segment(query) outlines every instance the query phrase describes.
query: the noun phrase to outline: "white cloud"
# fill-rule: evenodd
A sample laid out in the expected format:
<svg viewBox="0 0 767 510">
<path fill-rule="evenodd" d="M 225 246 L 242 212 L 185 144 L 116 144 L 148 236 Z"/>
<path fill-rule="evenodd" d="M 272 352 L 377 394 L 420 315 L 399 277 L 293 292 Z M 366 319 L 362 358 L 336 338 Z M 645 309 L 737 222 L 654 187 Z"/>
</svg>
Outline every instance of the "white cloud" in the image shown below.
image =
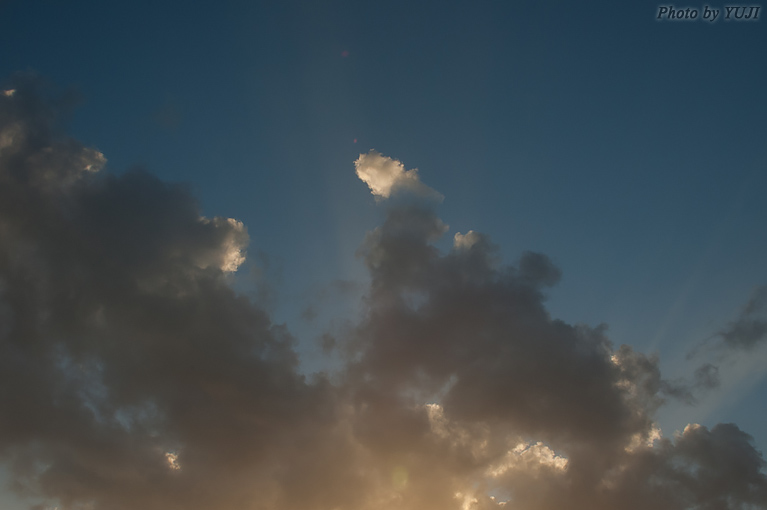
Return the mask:
<svg viewBox="0 0 767 510">
<path fill-rule="evenodd" d="M 166 461 L 168 466 L 171 470 L 176 471 L 182 469 L 178 462 L 178 454 L 171 452 L 166 452 L 165 455 Z"/>
<path fill-rule="evenodd" d="M 541 442 L 536 442 L 535 444 L 522 442 L 507 453 L 501 462 L 488 468 L 487 475 L 494 478 L 502 475 L 511 470 L 522 470 L 528 473 L 542 469 L 546 469 L 558 471 L 563 471 L 567 468 L 568 462 L 567 458 L 557 454 L 550 448 Z"/>
<path fill-rule="evenodd" d="M 470 248 L 482 239 L 482 235 L 472 230 L 469 230 L 466 234 L 456 233 L 454 237 L 454 241 L 453 245 L 454 249 L 459 250 L 466 250 Z"/>
<path fill-rule="evenodd" d="M 421 182 L 418 173 L 418 169 L 405 170 L 404 166 L 400 161 L 385 156 L 374 150 L 366 154 L 361 154 L 355 162 L 357 176 L 368 185 L 373 195 L 379 198 L 388 198 L 399 191 L 407 191 L 416 195 L 441 201 L 444 197 L 439 193 Z"/>
<path fill-rule="evenodd" d="M 104 155 L 99 151 L 94 149 L 86 148 L 82 154 L 82 162 L 84 171 L 91 172 L 97 172 L 101 170 L 107 161 Z"/>
<path fill-rule="evenodd" d="M 225 272 L 235 272 L 246 259 L 244 252 L 249 240 L 246 228 L 242 222 L 232 218 L 225 218 L 217 217 L 212 219 L 201 217 L 199 221 L 204 225 L 214 227 L 216 234 L 216 243 L 212 250 L 199 252 L 195 262 L 199 268 L 215 267 Z"/>
</svg>

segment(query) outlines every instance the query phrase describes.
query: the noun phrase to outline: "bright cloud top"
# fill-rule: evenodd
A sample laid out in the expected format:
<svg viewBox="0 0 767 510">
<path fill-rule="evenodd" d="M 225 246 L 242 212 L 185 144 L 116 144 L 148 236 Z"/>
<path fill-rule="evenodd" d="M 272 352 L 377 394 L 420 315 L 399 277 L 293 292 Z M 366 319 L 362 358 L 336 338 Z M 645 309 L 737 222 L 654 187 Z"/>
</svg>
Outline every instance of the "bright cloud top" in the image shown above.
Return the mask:
<svg viewBox="0 0 767 510">
<path fill-rule="evenodd" d="M 453 245 L 455 250 L 467 250 L 477 243 L 481 240 L 481 235 L 470 229 L 466 234 L 456 233 L 454 236 L 454 241 Z"/>
<path fill-rule="evenodd" d="M 388 198 L 399 191 L 407 191 L 416 195 L 441 201 L 444 197 L 439 193 L 421 182 L 417 169 L 405 170 L 404 166 L 400 161 L 385 156 L 374 150 L 366 154 L 361 154 L 355 162 L 357 176 L 368 185 L 373 195 L 382 199 Z"/>
</svg>

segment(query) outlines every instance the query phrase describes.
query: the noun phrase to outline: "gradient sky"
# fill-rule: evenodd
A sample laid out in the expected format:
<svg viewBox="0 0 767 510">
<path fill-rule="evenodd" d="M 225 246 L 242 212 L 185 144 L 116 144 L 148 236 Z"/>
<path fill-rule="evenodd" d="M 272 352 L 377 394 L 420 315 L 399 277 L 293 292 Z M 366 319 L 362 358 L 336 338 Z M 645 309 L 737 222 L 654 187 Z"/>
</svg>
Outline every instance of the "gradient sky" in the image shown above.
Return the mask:
<svg viewBox="0 0 767 510">
<path fill-rule="evenodd" d="M 765 20 L 657 20 L 659 3 L 423 2 L 163 2 L 106 3 L 0 0 L 0 89 L 17 91 L 2 95 L 0 153 L 0 312 L 3 344 L 0 444 L 3 480 L 1 508 L 118 509 L 259 509 L 496 508 L 501 500 L 513 509 L 692 508 L 765 508 L 767 485 L 760 453 L 767 450 L 767 27 Z M 673 471 L 687 462 L 691 479 Z M 231 273 L 239 249 L 247 258 Z"/>
</svg>

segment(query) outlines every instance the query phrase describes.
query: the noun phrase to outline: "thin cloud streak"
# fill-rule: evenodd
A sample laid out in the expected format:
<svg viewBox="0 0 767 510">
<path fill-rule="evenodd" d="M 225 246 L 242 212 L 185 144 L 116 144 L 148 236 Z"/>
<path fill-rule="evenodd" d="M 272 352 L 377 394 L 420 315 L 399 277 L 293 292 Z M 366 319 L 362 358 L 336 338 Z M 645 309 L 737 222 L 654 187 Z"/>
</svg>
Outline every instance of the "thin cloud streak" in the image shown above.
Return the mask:
<svg viewBox="0 0 767 510">
<path fill-rule="evenodd" d="M 728 348 L 747 351 L 753 349 L 767 341 L 767 286 L 759 286 L 753 293 L 736 320 L 730 323 L 720 334 L 722 341 Z"/>
</svg>

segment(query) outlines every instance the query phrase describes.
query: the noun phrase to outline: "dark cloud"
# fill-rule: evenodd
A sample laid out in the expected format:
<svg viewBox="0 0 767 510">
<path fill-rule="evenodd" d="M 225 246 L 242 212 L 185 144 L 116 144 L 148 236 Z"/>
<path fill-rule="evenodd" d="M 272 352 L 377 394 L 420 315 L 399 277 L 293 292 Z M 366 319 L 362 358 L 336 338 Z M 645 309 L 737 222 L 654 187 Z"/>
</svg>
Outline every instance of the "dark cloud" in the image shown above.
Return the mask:
<svg viewBox="0 0 767 510">
<path fill-rule="evenodd" d="M 0 431 L 0 448 L 10 459 L 18 488 L 56 500 L 66 509 L 91 502 L 95 508 L 234 508 L 266 487 L 242 482 L 249 476 L 267 486 L 280 460 L 291 455 L 293 441 L 331 419 L 335 396 L 322 384 L 308 385 L 296 371 L 297 360 L 288 331 L 271 324 L 267 315 L 230 289 L 225 275 L 241 262 L 248 234 L 240 223 L 224 218 L 202 218 L 196 202 L 183 186 L 168 184 L 138 170 L 118 176 L 96 172 L 104 157 L 57 132 L 33 83 L 18 85 L 13 95 L 2 96 L 0 167 L 0 283 L 3 315 L 0 398 L 4 418 Z M 173 469 L 167 455 L 174 455 L 180 470 Z"/>
<path fill-rule="evenodd" d="M 675 388 L 661 377 L 657 359 L 610 342 L 605 327 L 570 325 L 550 317 L 545 307 L 546 291 L 560 279 L 560 271 L 544 254 L 524 253 L 515 266 L 505 266 L 488 236 L 475 232 L 456 234 L 452 251 L 443 254 L 433 245 L 449 228 L 435 215 L 433 196 L 398 161 L 376 155 L 375 185 L 392 170 L 399 193 L 413 192 L 413 198 L 390 205 L 385 222 L 366 237 L 360 251 L 372 275 L 362 320 L 339 337 L 323 335 L 323 349 L 343 351 L 348 363 L 332 378 L 300 374 L 292 335 L 250 300 L 232 290 L 230 273 L 242 263 L 248 238 L 243 224 L 227 218 L 203 218 L 189 190 L 137 170 L 118 176 L 101 170 L 106 158 L 56 129 L 56 110 L 28 78 L 0 97 L 0 458 L 9 465 L 12 489 L 64 510 L 345 509 L 463 510 L 497 508 L 504 499 L 518 510 L 646 508 L 675 509 L 759 508 L 767 504 L 764 462 L 747 435 L 733 425 L 691 426 L 674 439 L 661 438 L 653 414 Z M 703 385 L 714 379 L 715 369 L 703 369 L 697 377 Z"/>
<path fill-rule="evenodd" d="M 625 345 L 616 348 L 606 335 L 606 327 L 573 326 L 550 317 L 545 307 L 545 290 L 558 282 L 561 273 L 544 254 L 525 252 L 515 267 L 501 264 L 497 249 L 486 235 L 472 231 L 455 235 L 453 250 L 441 255 L 433 243 L 449 229 L 434 213 L 433 202 L 424 199 L 420 204 L 391 204 L 385 223 L 367 236 L 361 252 L 372 276 L 367 315 L 349 341 L 357 356 L 349 369 L 350 384 L 371 417 L 370 427 L 390 428 L 387 411 L 375 415 L 375 407 L 413 406 L 419 402 L 434 402 L 430 436 L 412 421 L 410 430 L 419 445 L 436 438 L 458 469 L 475 470 L 464 479 L 508 495 L 516 508 L 615 508 L 628 491 L 646 491 L 649 501 L 662 500 L 665 489 L 654 492 L 655 482 L 641 478 L 607 482 L 617 471 L 639 469 L 646 456 L 658 457 L 659 468 L 672 469 L 688 449 L 687 432 L 675 441 L 661 439 L 653 415 L 668 397 L 694 402 L 691 392 L 717 384 L 717 369 L 711 365 L 702 366 L 688 385 L 662 379 L 657 356 L 649 357 Z M 723 501 L 763 504 L 766 484 L 759 454 L 752 449 L 749 438 L 730 425 L 713 429 L 716 439 L 731 433 L 757 462 L 748 465 L 754 485 L 744 493 L 725 475 L 707 495 L 693 494 L 677 497 L 663 508 L 689 508 L 710 501 L 713 509 Z M 393 443 L 381 429 L 368 440 L 376 450 L 391 452 L 403 447 L 402 455 L 420 449 L 414 444 Z M 455 491 L 465 495 L 464 508 L 497 504 L 464 486 Z M 696 477 L 705 471 L 697 464 L 691 468 L 690 482 L 708 485 Z M 707 448 L 716 446 L 713 442 L 699 442 L 701 466 Z M 507 463 L 506 469 L 491 469 L 496 463 Z M 505 472 L 496 480 L 487 472 Z M 444 458 L 436 464 L 451 465 Z M 713 462 L 711 469 L 722 469 Z"/>
<path fill-rule="evenodd" d="M 725 328 L 696 346 L 687 354 L 687 359 L 698 359 L 713 355 L 716 363 L 705 362 L 695 371 L 693 382 L 684 385 L 691 401 L 695 401 L 693 393 L 701 394 L 720 386 L 719 364 L 730 360 L 739 353 L 749 353 L 762 346 L 767 340 L 767 286 L 762 285 L 756 288 L 740 312 L 736 320 L 729 322 Z"/>
<path fill-rule="evenodd" d="M 442 396 L 447 414 L 457 420 L 482 421 L 502 420 L 521 433 L 543 437 L 550 441 L 584 441 L 596 444 L 621 444 L 634 434 L 646 432 L 651 423 L 649 412 L 659 405 L 660 377 L 656 359 L 649 359 L 625 346 L 615 351 L 601 328 L 575 327 L 550 318 L 544 306 L 543 289 L 559 280 L 559 272 L 543 254 L 525 253 L 517 268 L 497 265 L 494 246 L 482 234 L 457 235 L 454 250 L 442 257 L 431 244 L 447 227 L 429 209 L 393 208 L 383 226 L 367 238 L 364 257 L 373 274 L 369 317 L 359 328 L 357 340 L 361 359 L 353 368 L 361 384 L 375 385 L 396 392 L 423 391 Z"/>
<path fill-rule="evenodd" d="M 750 350 L 767 341 L 767 286 L 760 286 L 753 293 L 736 320 L 730 323 L 720 334 L 725 345 L 729 348 L 743 350 Z"/>
<path fill-rule="evenodd" d="M 720 383 L 718 367 L 709 363 L 706 363 L 696 369 L 694 373 L 694 387 L 706 390 L 710 390 L 718 387 Z"/>
<path fill-rule="evenodd" d="M 661 389 L 666 395 L 684 403 L 688 405 L 697 405 L 699 397 L 720 386 L 719 366 L 709 363 L 705 363 L 694 370 L 692 380 L 680 379 L 672 381 L 661 381 Z"/>
</svg>

